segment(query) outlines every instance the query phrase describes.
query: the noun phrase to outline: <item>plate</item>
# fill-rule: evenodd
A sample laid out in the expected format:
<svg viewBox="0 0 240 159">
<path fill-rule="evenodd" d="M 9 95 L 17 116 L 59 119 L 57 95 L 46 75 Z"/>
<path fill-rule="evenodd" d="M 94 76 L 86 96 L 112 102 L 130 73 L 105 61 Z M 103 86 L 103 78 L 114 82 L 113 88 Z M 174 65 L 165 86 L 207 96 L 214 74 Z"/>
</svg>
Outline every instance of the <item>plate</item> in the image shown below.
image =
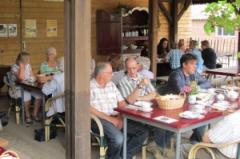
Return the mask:
<svg viewBox="0 0 240 159">
<path fill-rule="evenodd" d="M 212 106 L 212 108 L 222 111 L 225 111 L 230 105 L 231 104 L 227 101 L 219 101 L 221 102 L 214 103 Z"/>
<path fill-rule="evenodd" d="M 154 103 L 143 101 L 138 101 L 134 103 L 134 105 L 139 106 L 145 108 L 150 108 L 153 104 Z"/>
<path fill-rule="evenodd" d="M 132 109 L 139 111 L 145 112 L 148 113 L 146 112 L 150 112 L 154 109 L 150 107 L 148 108 L 146 108 L 138 106 L 132 105 L 128 105 L 127 108 Z"/>
<path fill-rule="evenodd" d="M 204 116 L 198 113 L 197 113 L 190 111 L 186 111 L 181 113 L 178 115 L 182 118 L 189 119 L 197 119 L 205 117 Z"/>
</svg>

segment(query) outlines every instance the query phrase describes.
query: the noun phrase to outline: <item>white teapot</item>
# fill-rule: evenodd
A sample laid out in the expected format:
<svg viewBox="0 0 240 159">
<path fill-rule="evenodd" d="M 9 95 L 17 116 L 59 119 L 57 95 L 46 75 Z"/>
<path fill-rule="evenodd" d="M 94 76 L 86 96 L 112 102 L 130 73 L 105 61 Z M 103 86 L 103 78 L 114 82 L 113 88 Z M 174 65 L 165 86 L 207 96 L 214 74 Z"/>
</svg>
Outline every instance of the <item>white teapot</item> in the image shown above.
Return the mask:
<svg viewBox="0 0 240 159">
<path fill-rule="evenodd" d="M 227 92 L 226 95 L 230 101 L 235 101 L 239 96 L 238 92 L 231 90 Z"/>
</svg>

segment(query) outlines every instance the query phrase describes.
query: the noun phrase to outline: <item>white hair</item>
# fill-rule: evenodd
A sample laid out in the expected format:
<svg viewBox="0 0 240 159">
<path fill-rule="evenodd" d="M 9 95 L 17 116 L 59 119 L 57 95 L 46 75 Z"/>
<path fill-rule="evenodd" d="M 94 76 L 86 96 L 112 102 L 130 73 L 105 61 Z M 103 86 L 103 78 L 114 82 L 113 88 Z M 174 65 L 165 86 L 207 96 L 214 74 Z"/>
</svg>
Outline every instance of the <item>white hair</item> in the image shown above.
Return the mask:
<svg viewBox="0 0 240 159">
<path fill-rule="evenodd" d="M 58 55 L 57 54 L 57 52 L 55 48 L 53 47 L 49 47 L 47 50 L 47 55 L 50 54 Z"/>
<path fill-rule="evenodd" d="M 57 61 L 58 63 L 58 67 L 63 73 L 64 71 L 64 57 L 60 57 Z"/>
</svg>

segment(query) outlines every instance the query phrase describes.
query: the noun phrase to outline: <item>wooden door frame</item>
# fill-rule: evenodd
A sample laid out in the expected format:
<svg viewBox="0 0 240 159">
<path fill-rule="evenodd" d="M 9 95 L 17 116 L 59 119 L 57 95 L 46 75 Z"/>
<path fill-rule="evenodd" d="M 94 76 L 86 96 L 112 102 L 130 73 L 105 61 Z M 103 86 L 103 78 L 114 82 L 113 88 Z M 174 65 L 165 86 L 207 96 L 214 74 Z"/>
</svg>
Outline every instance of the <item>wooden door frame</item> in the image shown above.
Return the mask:
<svg viewBox="0 0 240 159">
<path fill-rule="evenodd" d="M 90 97 L 89 92 L 90 76 L 91 38 L 91 0 L 65 0 L 64 3 L 65 15 L 64 20 L 65 18 L 65 89 L 66 121 L 66 159 L 91 159 L 90 133 L 90 111 L 89 113 Z"/>
</svg>

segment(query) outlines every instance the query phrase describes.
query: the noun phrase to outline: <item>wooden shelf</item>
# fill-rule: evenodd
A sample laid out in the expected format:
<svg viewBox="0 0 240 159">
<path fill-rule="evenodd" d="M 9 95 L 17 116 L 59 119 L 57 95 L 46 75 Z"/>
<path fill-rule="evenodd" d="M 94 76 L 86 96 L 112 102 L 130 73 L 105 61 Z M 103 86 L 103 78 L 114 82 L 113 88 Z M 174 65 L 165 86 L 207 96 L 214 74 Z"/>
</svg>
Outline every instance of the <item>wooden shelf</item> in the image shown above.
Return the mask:
<svg viewBox="0 0 240 159">
<path fill-rule="evenodd" d="M 128 50 L 123 50 L 123 53 L 126 54 L 137 53 L 141 53 L 142 50 L 140 49 L 131 50 L 133 49 L 126 49 Z"/>
<path fill-rule="evenodd" d="M 123 37 L 123 41 L 147 41 L 148 40 L 148 36 L 140 36 L 136 37 Z"/>
</svg>

